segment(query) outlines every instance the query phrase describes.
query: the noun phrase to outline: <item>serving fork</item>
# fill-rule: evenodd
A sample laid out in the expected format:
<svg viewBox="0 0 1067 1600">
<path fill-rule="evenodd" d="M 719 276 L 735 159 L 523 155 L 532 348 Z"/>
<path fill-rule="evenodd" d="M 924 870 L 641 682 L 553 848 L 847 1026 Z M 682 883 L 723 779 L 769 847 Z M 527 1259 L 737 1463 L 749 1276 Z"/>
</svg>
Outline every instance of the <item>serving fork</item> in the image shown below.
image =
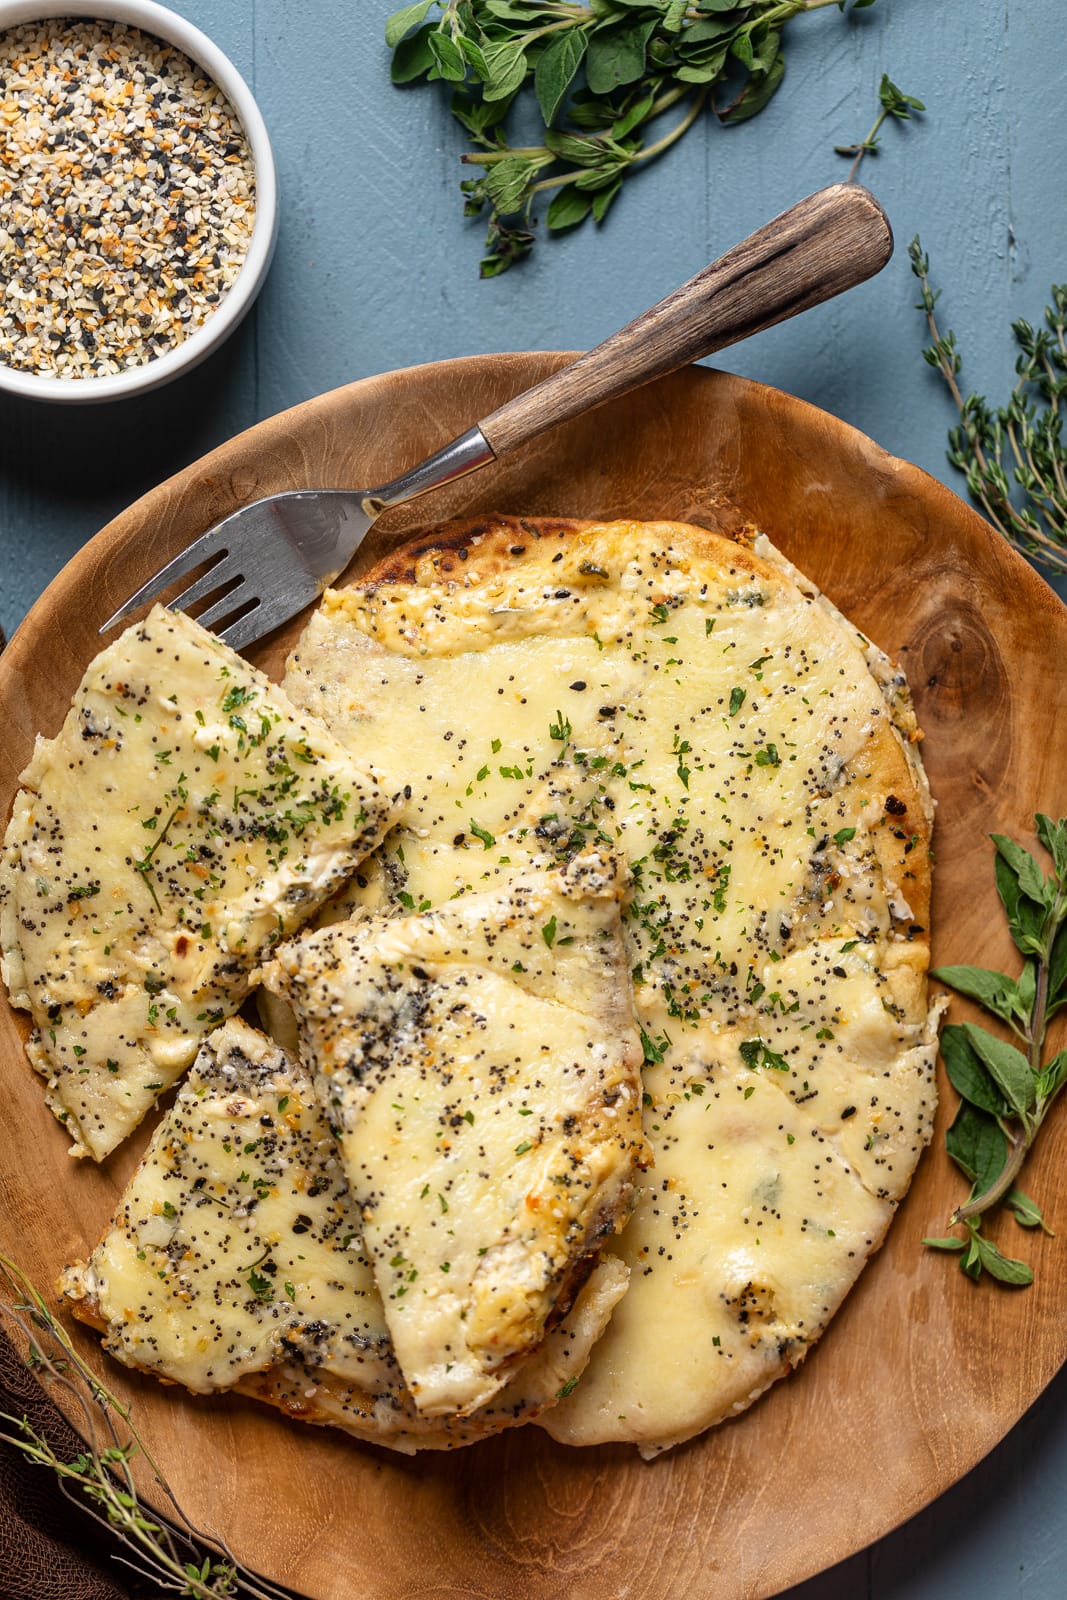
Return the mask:
<svg viewBox="0 0 1067 1600">
<path fill-rule="evenodd" d="M 762 227 L 605 341 L 493 411 L 470 429 L 397 478 L 375 489 L 287 491 L 251 502 L 213 526 L 149 579 L 99 630 L 103 634 L 191 574 L 200 573 L 170 605 L 182 612 L 207 601 L 197 620 L 238 650 L 254 642 L 299 612 L 342 574 L 380 514 L 486 465 L 567 420 L 841 293 L 880 271 L 893 251 L 892 231 L 880 205 L 865 188 L 843 182 L 816 192 Z"/>
</svg>

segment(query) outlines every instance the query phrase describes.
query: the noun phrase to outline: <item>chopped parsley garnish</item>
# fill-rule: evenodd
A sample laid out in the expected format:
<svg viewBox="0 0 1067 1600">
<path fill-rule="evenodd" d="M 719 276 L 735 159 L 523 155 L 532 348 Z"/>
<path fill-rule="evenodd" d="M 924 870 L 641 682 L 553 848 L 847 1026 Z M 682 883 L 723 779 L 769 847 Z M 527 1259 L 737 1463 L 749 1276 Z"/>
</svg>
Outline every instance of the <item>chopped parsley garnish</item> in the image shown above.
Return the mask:
<svg viewBox="0 0 1067 1600">
<path fill-rule="evenodd" d="M 495 836 L 486 829 L 482 827 L 472 818 L 470 820 L 470 832 L 481 841 L 484 849 L 488 850 L 496 843 Z"/>
<path fill-rule="evenodd" d="M 552 740 L 560 742 L 565 749 L 570 740 L 572 732 L 572 726 L 561 710 L 557 709 L 556 714 L 556 720 L 549 725 L 549 735 Z M 563 755 L 563 749 L 559 754 Z"/>
<path fill-rule="evenodd" d="M 270 1302 L 273 1298 L 273 1285 L 270 1278 L 256 1270 L 267 1258 L 265 1254 L 250 1266 L 247 1282 L 250 1290 L 257 1300 L 261 1302 Z"/>
<path fill-rule="evenodd" d="M 646 1064 L 657 1064 L 661 1063 L 671 1042 L 668 1035 L 664 1032 L 659 1038 L 654 1039 L 643 1028 L 639 1028 L 644 1060 Z"/>
<path fill-rule="evenodd" d="M 783 1072 L 789 1071 L 789 1064 L 784 1056 L 774 1051 L 761 1039 L 755 1039 L 742 1042 L 739 1047 L 741 1056 L 746 1067 L 753 1069 L 764 1067 Z"/>
</svg>

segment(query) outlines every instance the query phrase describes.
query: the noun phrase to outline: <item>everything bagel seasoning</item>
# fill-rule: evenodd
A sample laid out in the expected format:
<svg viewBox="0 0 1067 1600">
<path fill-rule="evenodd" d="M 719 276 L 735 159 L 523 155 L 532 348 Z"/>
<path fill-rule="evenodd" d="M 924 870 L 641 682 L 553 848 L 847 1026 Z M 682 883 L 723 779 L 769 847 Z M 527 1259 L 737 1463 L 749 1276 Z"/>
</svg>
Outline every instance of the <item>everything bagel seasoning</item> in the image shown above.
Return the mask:
<svg viewBox="0 0 1067 1600">
<path fill-rule="evenodd" d="M 20 371 L 68 379 L 102 376 L 145 364 L 179 345 L 207 319 L 236 279 L 248 250 L 255 218 L 255 179 L 249 144 L 236 114 L 218 86 L 176 48 L 120 23 L 58 19 L 24 24 L 0 34 L 0 363 Z"/>
</svg>

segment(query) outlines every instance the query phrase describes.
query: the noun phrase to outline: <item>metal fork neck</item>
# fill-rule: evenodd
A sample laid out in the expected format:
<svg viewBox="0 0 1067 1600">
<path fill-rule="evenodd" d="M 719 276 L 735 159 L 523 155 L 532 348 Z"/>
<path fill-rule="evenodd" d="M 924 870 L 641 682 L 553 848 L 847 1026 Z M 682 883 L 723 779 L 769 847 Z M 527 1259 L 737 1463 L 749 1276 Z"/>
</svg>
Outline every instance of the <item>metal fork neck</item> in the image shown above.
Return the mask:
<svg viewBox="0 0 1067 1600">
<path fill-rule="evenodd" d="M 391 507 L 403 503 L 455 480 L 495 460 L 495 454 L 479 427 L 475 426 L 420 463 L 412 469 L 384 486 L 366 492 L 361 498 L 362 509 L 371 519 Z"/>
</svg>

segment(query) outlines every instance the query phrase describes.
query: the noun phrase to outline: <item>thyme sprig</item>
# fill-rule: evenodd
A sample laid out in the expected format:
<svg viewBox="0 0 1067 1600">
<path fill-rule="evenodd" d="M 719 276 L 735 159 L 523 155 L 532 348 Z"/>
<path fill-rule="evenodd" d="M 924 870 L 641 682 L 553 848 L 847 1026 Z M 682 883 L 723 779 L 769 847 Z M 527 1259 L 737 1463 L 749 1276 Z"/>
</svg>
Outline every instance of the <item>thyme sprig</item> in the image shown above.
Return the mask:
<svg viewBox="0 0 1067 1600">
<path fill-rule="evenodd" d="M 972 393 L 965 397 L 960 386 L 961 358 L 953 330 L 942 334 L 934 311 L 941 292 L 930 285 L 928 257 L 916 235 L 909 247 L 910 265 L 922 288 L 917 308 L 923 312 L 933 342 L 923 350 L 924 359 L 941 373 L 959 412 L 959 425 L 949 432 L 948 460 L 965 475 L 969 495 L 1009 543 L 1055 574 L 1067 574 L 1067 447 L 1063 441 L 1061 401 L 1067 398 L 1067 285 L 1053 285 L 1043 327 L 1036 328 L 1021 318 L 1011 328 L 1019 349 L 1015 365 L 1016 381 L 1006 405 L 994 411 L 985 398 Z"/>
<path fill-rule="evenodd" d="M 68 1461 L 26 1417 L 0 1411 L 0 1437 L 23 1454 L 28 1462 L 51 1469 L 66 1497 L 82 1506 L 128 1553 L 114 1558 L 163 1591 L 205 1600 L 246 1595 L 251 1600 L 284 1600 L 284 1592 L 244 1569 L 220 1537 L 196 1526 L 184 1514 L 162 1472 L 132 1420 L 130 1409 L 96 1376 L 79 1355 L 65 1329 L 18 1266 L 0 1254 L 0 1309 L 27 1350 L 26 1360 L 50 1398 L 61 1398 L 87 1448 Z M 170 1508 L 170 1522 L 164 1522 L 140 1502 L 133 1466 L 138 1457 L 148 1469 Z"/>
<path fill-rule="evenodd" d="M 941 1034 L 941 1052 L 949 1078 L 962 1100 L 946 1139 L 946 1150 L 972 1184 L 969 1198 L 953 1212 L 948 1224 L 964 1232 L 922 1241 L 929 1247 L 959 1254 L 961 1270 L 976 1281 L 984 1270 L 1001 1282 L 1021 1287 L 1034 1281 L 1027 1263 L 1004 1255 L 982 1232 L 983 1217 L 1002 1205 L 1022 1228 L 1047 1228 L 1039 1206 L 1016 1186 L 1019 1174 L 1056 1097 L 1067 1080 L 1067 1049 L 1044 1060 L 1049 1023 L 1067 1003 L 1067 821 L 1036 815 L 1036 832 L 1053 865 L 1047 876 L 1030 853 L 1011 839 L 994 834 L 996 883 L 1014 943 L 1024 958 L 1019 977 L 973 966 L 948 966 L 931 974 L 977 1002 L 1006 1025 L 1015 1042 L 971 1023 L 946 1025 Z"/>
<path fill-rule="evenodd" d="M 881 143 L 879 133 L 888 118 L 904 121 L 911 120 L 914 112 L 925 112 L 925 103 L 915 97 L 905 93 L 883 72 L 879 88 L 880 111 L 866 137 L 853 145 L 835 146 L 835 154 L 853 158 L 845 182 L 855 181 L 864 156 L 877 152 Z"/>
<path fill-rule="evenodd" d="M 867 9 L 875 0 L 564 0 L 416 0 L 389 17 L 384 37 L 393 51 L 392 78 L 396 84 L 441 81 L 452 86 L 451 111 L 478 147 L 461 158 L 481 172 L 461 184 L 467 216 L 488 212 L 487 248 L 480 265 L 483 278 L 501 273 L 528 253 L 534 242 L 535 204 L 551 194 L 544 220 L 549 231 L 560 232 L 591 218 L 602 222 L 627 177 L 665 153 L 695 125 L 709 106 L 720 125 L 737 124 L 761 112 L 776 92 L 785 72 L 782 32 L 794 16 L 835 6 L 839 11 Z M 504 125 L 509 111 L 531 86 L 545 131 L 540 144 L 512 145 Z M 670 112 L 675 118 L 663 131 L 652 127 Z"/>
</svg>

